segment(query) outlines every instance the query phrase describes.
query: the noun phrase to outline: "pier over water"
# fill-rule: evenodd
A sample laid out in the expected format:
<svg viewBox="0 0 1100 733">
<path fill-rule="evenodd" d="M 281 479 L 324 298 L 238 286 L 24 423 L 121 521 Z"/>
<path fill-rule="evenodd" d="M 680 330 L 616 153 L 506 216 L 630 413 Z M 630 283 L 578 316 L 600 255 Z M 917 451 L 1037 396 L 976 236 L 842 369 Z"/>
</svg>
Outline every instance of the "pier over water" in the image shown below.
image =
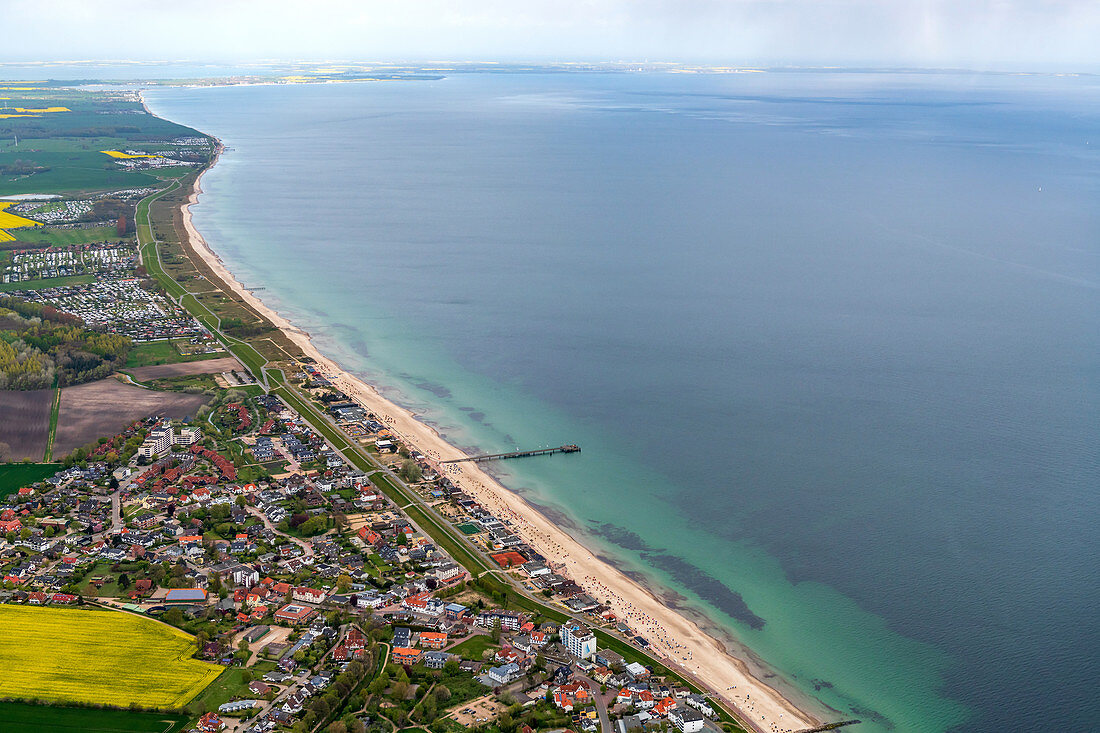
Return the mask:
<svg viewBox="0 0 1100 733">
<path fill-rule="evenodd" d="M 520 451 L 506 453 L 488 454 L 458 459 L 453 459 L 440 462 L 446 464 L 465 462 L 481 462 L 542 455 L 551 455 L 557 453 L 576 453 L 581 451 L 580 447 L 575 444 L 567 444 L 559 447 Z"/>
</svg>

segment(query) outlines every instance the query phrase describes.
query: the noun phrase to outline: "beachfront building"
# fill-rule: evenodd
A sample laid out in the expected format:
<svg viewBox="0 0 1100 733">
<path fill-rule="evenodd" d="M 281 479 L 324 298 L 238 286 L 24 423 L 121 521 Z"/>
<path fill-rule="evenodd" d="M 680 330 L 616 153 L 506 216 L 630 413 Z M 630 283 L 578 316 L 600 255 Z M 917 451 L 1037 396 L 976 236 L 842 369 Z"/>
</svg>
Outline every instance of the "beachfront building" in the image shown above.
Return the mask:
<svg viewBox="0 0 1100 733">
<path fill-rule="evenodd" d="M 704 716 L 699 712 L 689 708 L 679 708 L 677 707 L 669 711 L 668 716 L 669 719 L 681 733 L 696 733 L 702 730 L 704 723 Z"/>
<path fill-rule="evenodd" d="M 581 659 L 588 659 L 594 656 L 596 652 L 596 638 L 587 627 L 576 621 L 571 621 L 561 625 L 560 636 L 562 644 L 570 654 Z"/>
</svg>

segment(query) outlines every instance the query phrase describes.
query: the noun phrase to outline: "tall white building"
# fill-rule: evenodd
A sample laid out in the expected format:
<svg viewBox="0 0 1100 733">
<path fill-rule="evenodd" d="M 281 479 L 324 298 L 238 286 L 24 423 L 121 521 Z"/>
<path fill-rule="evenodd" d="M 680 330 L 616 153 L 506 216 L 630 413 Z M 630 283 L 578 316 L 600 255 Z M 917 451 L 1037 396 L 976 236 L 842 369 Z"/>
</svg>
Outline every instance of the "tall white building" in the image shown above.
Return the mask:
<svg viewBox="0 0 1100 733">
<path fill-rule="evenodd" d="M 191 445 L 199 441 L 201 437 L 201 430 L 196 427 L 182 427 L 175 439 L 174 443 L 181 445 Z"/>
<path fill-rule="evenodd" d="M 156 427 L 148 434 L 145 441 L 138 449 L 138 454 L 146 458 L 151 458 L 165 452 L 170 449 L 174 441 L 174 433 L 171 425 Z"/>
<path fill-rule="evenodd" d="M 570 621 L 562 625 L 559 632 L 563 646 L 574 656 L 583 659 L 588 659 L 596 654 L 596 638 L 587 627 L 577 621 Z"/>
</svg>

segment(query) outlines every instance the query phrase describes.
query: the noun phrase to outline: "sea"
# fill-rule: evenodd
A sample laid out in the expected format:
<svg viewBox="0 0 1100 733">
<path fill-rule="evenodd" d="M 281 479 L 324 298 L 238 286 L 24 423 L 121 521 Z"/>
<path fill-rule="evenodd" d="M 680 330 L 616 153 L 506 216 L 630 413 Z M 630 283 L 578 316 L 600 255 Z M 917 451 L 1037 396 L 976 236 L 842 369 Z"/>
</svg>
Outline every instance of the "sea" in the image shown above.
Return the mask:
<svg viewBox="0 0 1100 733">
<path fill-rule="evenodd" d="M 859 720 L 852 733 L 1100 729 L 1100 529 L 1100 76 L 844 70 L 722 74 L 598 73 L 453 74 L 436 81 L 150 89 L 145 96 L 153 112 L 219 137 L 228 149 L 206 177 L 193 222 L 242 283 L 313 336 L 320 349 L 471 451 L 490 452 L 578 443 L 582 453 L 497 463 L 495 475 L 590 546 L 764 666 L 769 680 Z"/>
</svg>

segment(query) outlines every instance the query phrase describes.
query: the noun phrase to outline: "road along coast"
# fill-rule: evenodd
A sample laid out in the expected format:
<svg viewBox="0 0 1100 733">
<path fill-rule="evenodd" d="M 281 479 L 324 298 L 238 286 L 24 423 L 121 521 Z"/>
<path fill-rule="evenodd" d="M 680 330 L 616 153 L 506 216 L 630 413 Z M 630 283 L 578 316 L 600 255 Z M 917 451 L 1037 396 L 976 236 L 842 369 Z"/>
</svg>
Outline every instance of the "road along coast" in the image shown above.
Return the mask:
<svg viewBox="0 0 1100 733">
<path fill-rule="evenodd" d="M 689 617 L 593 553 L 513 491 L 508 490 L 474 462 L 441 465 L 441 472 L 495 515 L 511 523 L 511 529 L 554 564 L 555 570 L 571 578 L 650 643 L 650 652 L 663 659 L 669 667 L 694 679 L 736 712 L 741 720 L 760 733 L 802 730 L 820 725 L 824 717 L 835 718 L 822 704 L 810 699 L 797 699 L 794 691 L 781 692 L 761 679 L 766 670 L 730 654 L 727 646 Z M 225 266 L 194 226 L 190 210 L 201 194 L 201 173 L 181 208 L 186 247 L 205 262 L 222 282 L 293 341 L 337 387 L 380 419 L 409 446 L 436 462 L 465 458 L 466 453 L 445 441 L 438 432 L 411 412 L 385 398 L 379 391 L 320 353 L 313 344 L 308 333 L 290 323 L 243 286 Z"/>
</svg>

